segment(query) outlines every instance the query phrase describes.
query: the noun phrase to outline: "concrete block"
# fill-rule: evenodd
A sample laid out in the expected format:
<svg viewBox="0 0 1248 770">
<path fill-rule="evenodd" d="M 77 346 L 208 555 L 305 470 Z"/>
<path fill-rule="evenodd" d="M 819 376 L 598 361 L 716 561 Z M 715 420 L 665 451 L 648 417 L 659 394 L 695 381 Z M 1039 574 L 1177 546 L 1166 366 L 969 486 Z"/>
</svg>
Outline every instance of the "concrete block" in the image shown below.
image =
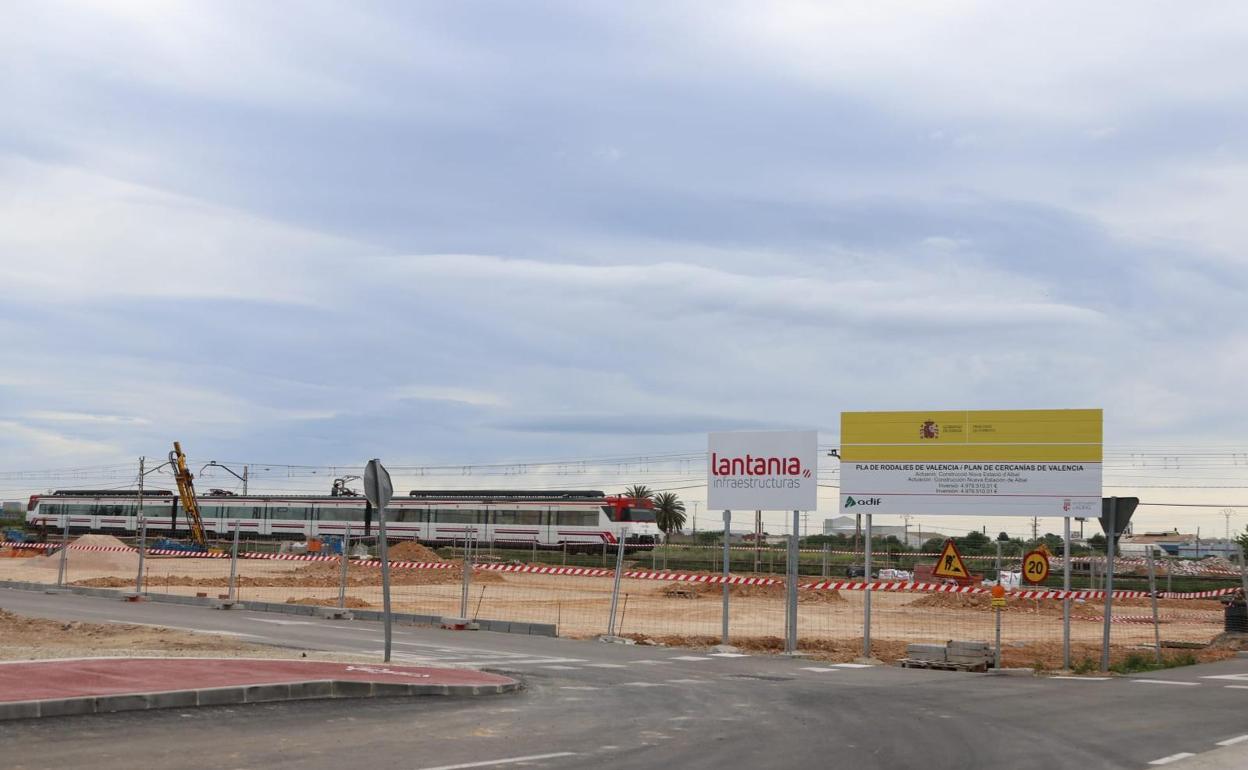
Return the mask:
<svg viewBox="0 0 1248 770">
<path fill-rule="evenodd" d="M 946 661 L 947 657 L 947 651 L 945 645 L 927 644 L 907 644 L 906 657 L 912 659 L 917 660 L 941 662 Z"/>
<path fill-rule="evenodd" d="M 290 698 L 295 699 L 306 699 L 329 698 L 334 697 L 334 682 L 330 680 L 322 680 L 320 681 L 313 681 L 293 683 L 290 686 Z"/>
<path fill-rule="evenodd" d="M 0 703 L 0 720 L 32 718 L 40 716 L 40 703 L 37 701 L 24 701 L 20 702 L 14 702 Z"/>
<path fill-rule="evenodd" d="M 291 689 L 291 684 L 266 684 L 264 685 L 253 685 L 245 687 L 244 698 L 246 703 L 289 700 Z"/>
<path fill-rule="evenodd" d="M 207 688 L 196 691 L 197 699 L 197 705 L 202 706 L 231 705 L 241 704 L 245 702 L 245 689 L 239 685 L 229 687 Z"/>
<path fill-rule="evenodd" d="M 413 685 L 405 683 L 374 682 L 372 688 L 371 695 L 374 697 L 393 697 L 408 696 L 413 694 Z"/>
<path fill-rule="evenodd" d="M 550 637 L 557 637 L 557 627 L 553 624 L 530 624 L 529 634 Z M 513 626 L 512 633 L 516 632 Z"/>
<path fill-rule="evenodd" d="M 342 680 L 334 682 L 333 693 L 335 697 L 367 697 L 371 695 L 373 683 L 357 681 Z"/>
<path fill-rule="evenodd" d="M 246 608 L 241 602 L 228 600 L 229 599 L 217 599 L 219 600 L 214 600 L 212 605 L 214 609 L 223 610 L 242 610 Z"/>
<path fill-rule="evenodd" d="M 356 619 L 360 620 L 383 621 L 383 613 L 379 611 L 369 610 L 356 610 L 354 613 Z"/>
<path fill-rule="evenodd" d="M 350 610 L 333 607 L 318 607 L 314 608 L 316 616 L 324 619 L 353 620 L 353 615 Z"/>
<path fill-rule="evenodd" d="M 511 622 L 509 626 L 510 633 L 525 634 L 529 634 L 532 624 L 516 622 Z"/>
<path fill-rule="evenodd" d="M 96 698 L 96 709 L 98 713 L 107 713 L 125 711 L 145 710 L 151 707 L 149 694 L 139 694 L 100 696 Z"/>
<path fill-rule="evenodd" d="M 174 692 L 152 693 L 149 697 L 149 708 L 186 708 L 198 705 L 197 690 L 184 690 Z"/>
<path fill-rule="evenodd" d="M 41 702 L 39 716 L 43 717 L 72 716 L 96 713 L 96 697 L 76 697 L 45 701 Z"/>
</svg>

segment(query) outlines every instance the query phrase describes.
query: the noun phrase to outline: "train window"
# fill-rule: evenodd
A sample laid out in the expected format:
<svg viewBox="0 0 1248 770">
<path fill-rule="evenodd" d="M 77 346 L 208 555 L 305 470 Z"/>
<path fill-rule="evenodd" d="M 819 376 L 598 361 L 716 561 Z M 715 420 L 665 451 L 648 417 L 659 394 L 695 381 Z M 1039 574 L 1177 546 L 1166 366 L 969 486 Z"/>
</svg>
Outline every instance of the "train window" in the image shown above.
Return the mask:
<svg viewBox="0 0 1248 770">
<path fill-rule="evenodd" d="M 316 507 L 317 519 L 321 521 L 363 521 L 364 517 L 364 510 L 363 506 L 338 506 L 334 507 L 319 505 Z"/>
<path fill-rule="evenodd" d="M 483 523 L 483 512 L 475 509 L 438 509 L 436 512 L 436 521 L 439 523 Z"/>
<path fill-rule="evenodd" d="M 516 514 L 516 523 L 524 525 L 540 525 L 543 512 L 538 510 L 519 510 L 515 512 Z"/>
<path fill-rule="evenodd" d="M 512 525 L 518 523 L 518 517 L 520 512 L 515 510 L 494 510 L 494 523 L 501 525 Z"/>
<path fill-rule="evenodd" d="M 597 511 L 565 510 L 556 510 L 554 513 L 555 524 L 562 526 L 594 526 L 598 524 L 599 520 Z"/>
<path fill-rule="evenodd" d="M 268 518 L 275 520 L 304 520 L 308 517 L 309 508 L 301 506 L 270 506 L 268 509 Z"/>
</svg>

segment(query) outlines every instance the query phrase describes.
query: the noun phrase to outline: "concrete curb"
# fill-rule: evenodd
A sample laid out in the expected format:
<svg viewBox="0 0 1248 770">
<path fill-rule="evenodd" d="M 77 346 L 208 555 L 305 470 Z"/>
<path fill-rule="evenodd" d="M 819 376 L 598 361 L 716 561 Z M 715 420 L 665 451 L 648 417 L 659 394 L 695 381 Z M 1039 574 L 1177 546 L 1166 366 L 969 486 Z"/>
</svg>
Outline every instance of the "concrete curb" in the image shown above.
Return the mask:
<svg viewBox="0 0 1248 770">
<path fill-rule="evenodd" d="M 32 591 L 121 599 L 133 601 L 134 591 L 130 591 L 74 586 L 59 588 L 54 585 L 16 581 L 0 581 L 0 587 Z M 480 630 L 514 634 L 558 637 L 555 624 L 530 623 L 483 619 L 473 619 Z M 246 601 L 245 610 L 300 615 L 312 617 L 322 616 L 318 611 L 326 609 L 324 605 L 299 605 L 279 603 Z M 223 603 L 220 599 L 146 592 L 142 596 L 144 600 L 156 603 L 169 603 L 212 608 Z M 392 613 L 393 624 L 402 625 L 438 627 L 444 616 L 403 613 Z M 354 619 L 380 622 L 384 619 L 382 611 L 366 610 L 351 610 Z"/>
<path fill-rule="evenodd" d="M 455 685 L 415 684 L 338 680 L 311 680 L 302 682 L 271 684 L 253 684 L 212 688 L 80 697 L 0 703 L 0 721 L 8 720 L 177 708 L 326 699 L 402 697 L 437 695 L 462 696 L 497 695 L 518 691 L 523 686 L 518 681 L 495 685 Z"/>
</svg>

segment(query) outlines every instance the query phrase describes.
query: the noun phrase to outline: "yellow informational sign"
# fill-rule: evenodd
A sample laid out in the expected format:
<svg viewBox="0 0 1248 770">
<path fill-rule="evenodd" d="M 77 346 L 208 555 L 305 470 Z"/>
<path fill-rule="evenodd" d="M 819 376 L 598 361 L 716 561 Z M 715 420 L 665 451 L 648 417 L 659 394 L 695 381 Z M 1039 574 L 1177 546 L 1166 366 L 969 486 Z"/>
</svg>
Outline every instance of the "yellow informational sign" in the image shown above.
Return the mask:
<svg viewBox="0 0 1248 770">
<path fill-rule="evenodd" d="M 841 418 L 841 511 L 855 508 L 854 513 L 909 514 L 1057 516 L 1099 516 L 1103 457 L 1102 434 L 1103 412 L 1099 409 L 1056 410 L 847 412 Z"/>
<path fill-rule="evenodd" d="M 951 539 L 946 541 L 944 547 L 932 574 L 937 577 L 962 580 L 970 579 L 970 573 L 957 549 L 954 541 Z"/>
<path fill-rule="evenodd" d="M 1033 584 L 1043 583 L 1048 577 L 1050 572 L 1050 564 L 1047 550 L 1041 548 L 1030 552 L 1025 555 L 1023 561 L 1023 580 Z"/>
<path fill-rule="evenodd" d="M 1001 609 L 1006 606 L 1005 591 L 1003 587 L 998 584 L 991 589 L 991 606 L 995 609 Z"/>
</svg>

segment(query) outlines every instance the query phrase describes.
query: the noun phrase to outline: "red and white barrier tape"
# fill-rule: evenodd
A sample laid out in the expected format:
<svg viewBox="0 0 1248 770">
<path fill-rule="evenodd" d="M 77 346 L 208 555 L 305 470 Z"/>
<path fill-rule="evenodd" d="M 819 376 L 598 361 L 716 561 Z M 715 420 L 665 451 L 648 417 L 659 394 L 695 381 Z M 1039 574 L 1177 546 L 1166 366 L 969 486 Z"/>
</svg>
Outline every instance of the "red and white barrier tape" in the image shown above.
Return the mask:
<svg viewBox="0 0 1248 770">
<path fill-rule="evenodd" d="M 799 590 L 826 590 L 986 594 L 991 590 L 978 586 L 902 581 L 867 582 L 863 581 L 819 581 L 799 584 Z M 699 573 L 683 573 L 631 570 L 623 573 L 622 577 L 630 579 L 759 586 L 784 585 L 784 580 L 775 578 Z M 473 565 L 474 570 L 500 572 L 557 575 L 580 577 L 609 577 L 615 574 L 611 569 L 539 565 L 486 563 Z M 1018 599 L 1104 599 L 1105 591 L 1073 590 L 1026 589 L 1009 592 L 1008 597 Z M 274 560 L 340 562 L 341 556 L 318 554 L 291 554 L 249 552 L 240 554 L 240 558 L 255 560 Z M 1224 588 L 1214 590 L 1194 592 L 1159 592 L 1158 598 L 1183 600 L 1215 598 L 1236 593 L 1238 588 Z M 187 551 L 175 549 L 148 549 L 147 555 L 195 558 L 228 558 L 230 554 L 222 552 Z M 390 561 L 390 566 L 395 569 L 452 569 L 459 566 L 457 562 Z M 69 550 L 92 552 L 137 552 L 134 548 L 123 546 L 78 545 L 70 542 Z M 0 542 L 3 547 L 55 550 L 60 544 L 48 543 Z M 1113 591 L 1114 598 L 1148 598 L 1148 591 Z M 356 566 L 380 567 L 381 562 L 376 559 L 352 559 L 350 563 Z"/>
</svg>

